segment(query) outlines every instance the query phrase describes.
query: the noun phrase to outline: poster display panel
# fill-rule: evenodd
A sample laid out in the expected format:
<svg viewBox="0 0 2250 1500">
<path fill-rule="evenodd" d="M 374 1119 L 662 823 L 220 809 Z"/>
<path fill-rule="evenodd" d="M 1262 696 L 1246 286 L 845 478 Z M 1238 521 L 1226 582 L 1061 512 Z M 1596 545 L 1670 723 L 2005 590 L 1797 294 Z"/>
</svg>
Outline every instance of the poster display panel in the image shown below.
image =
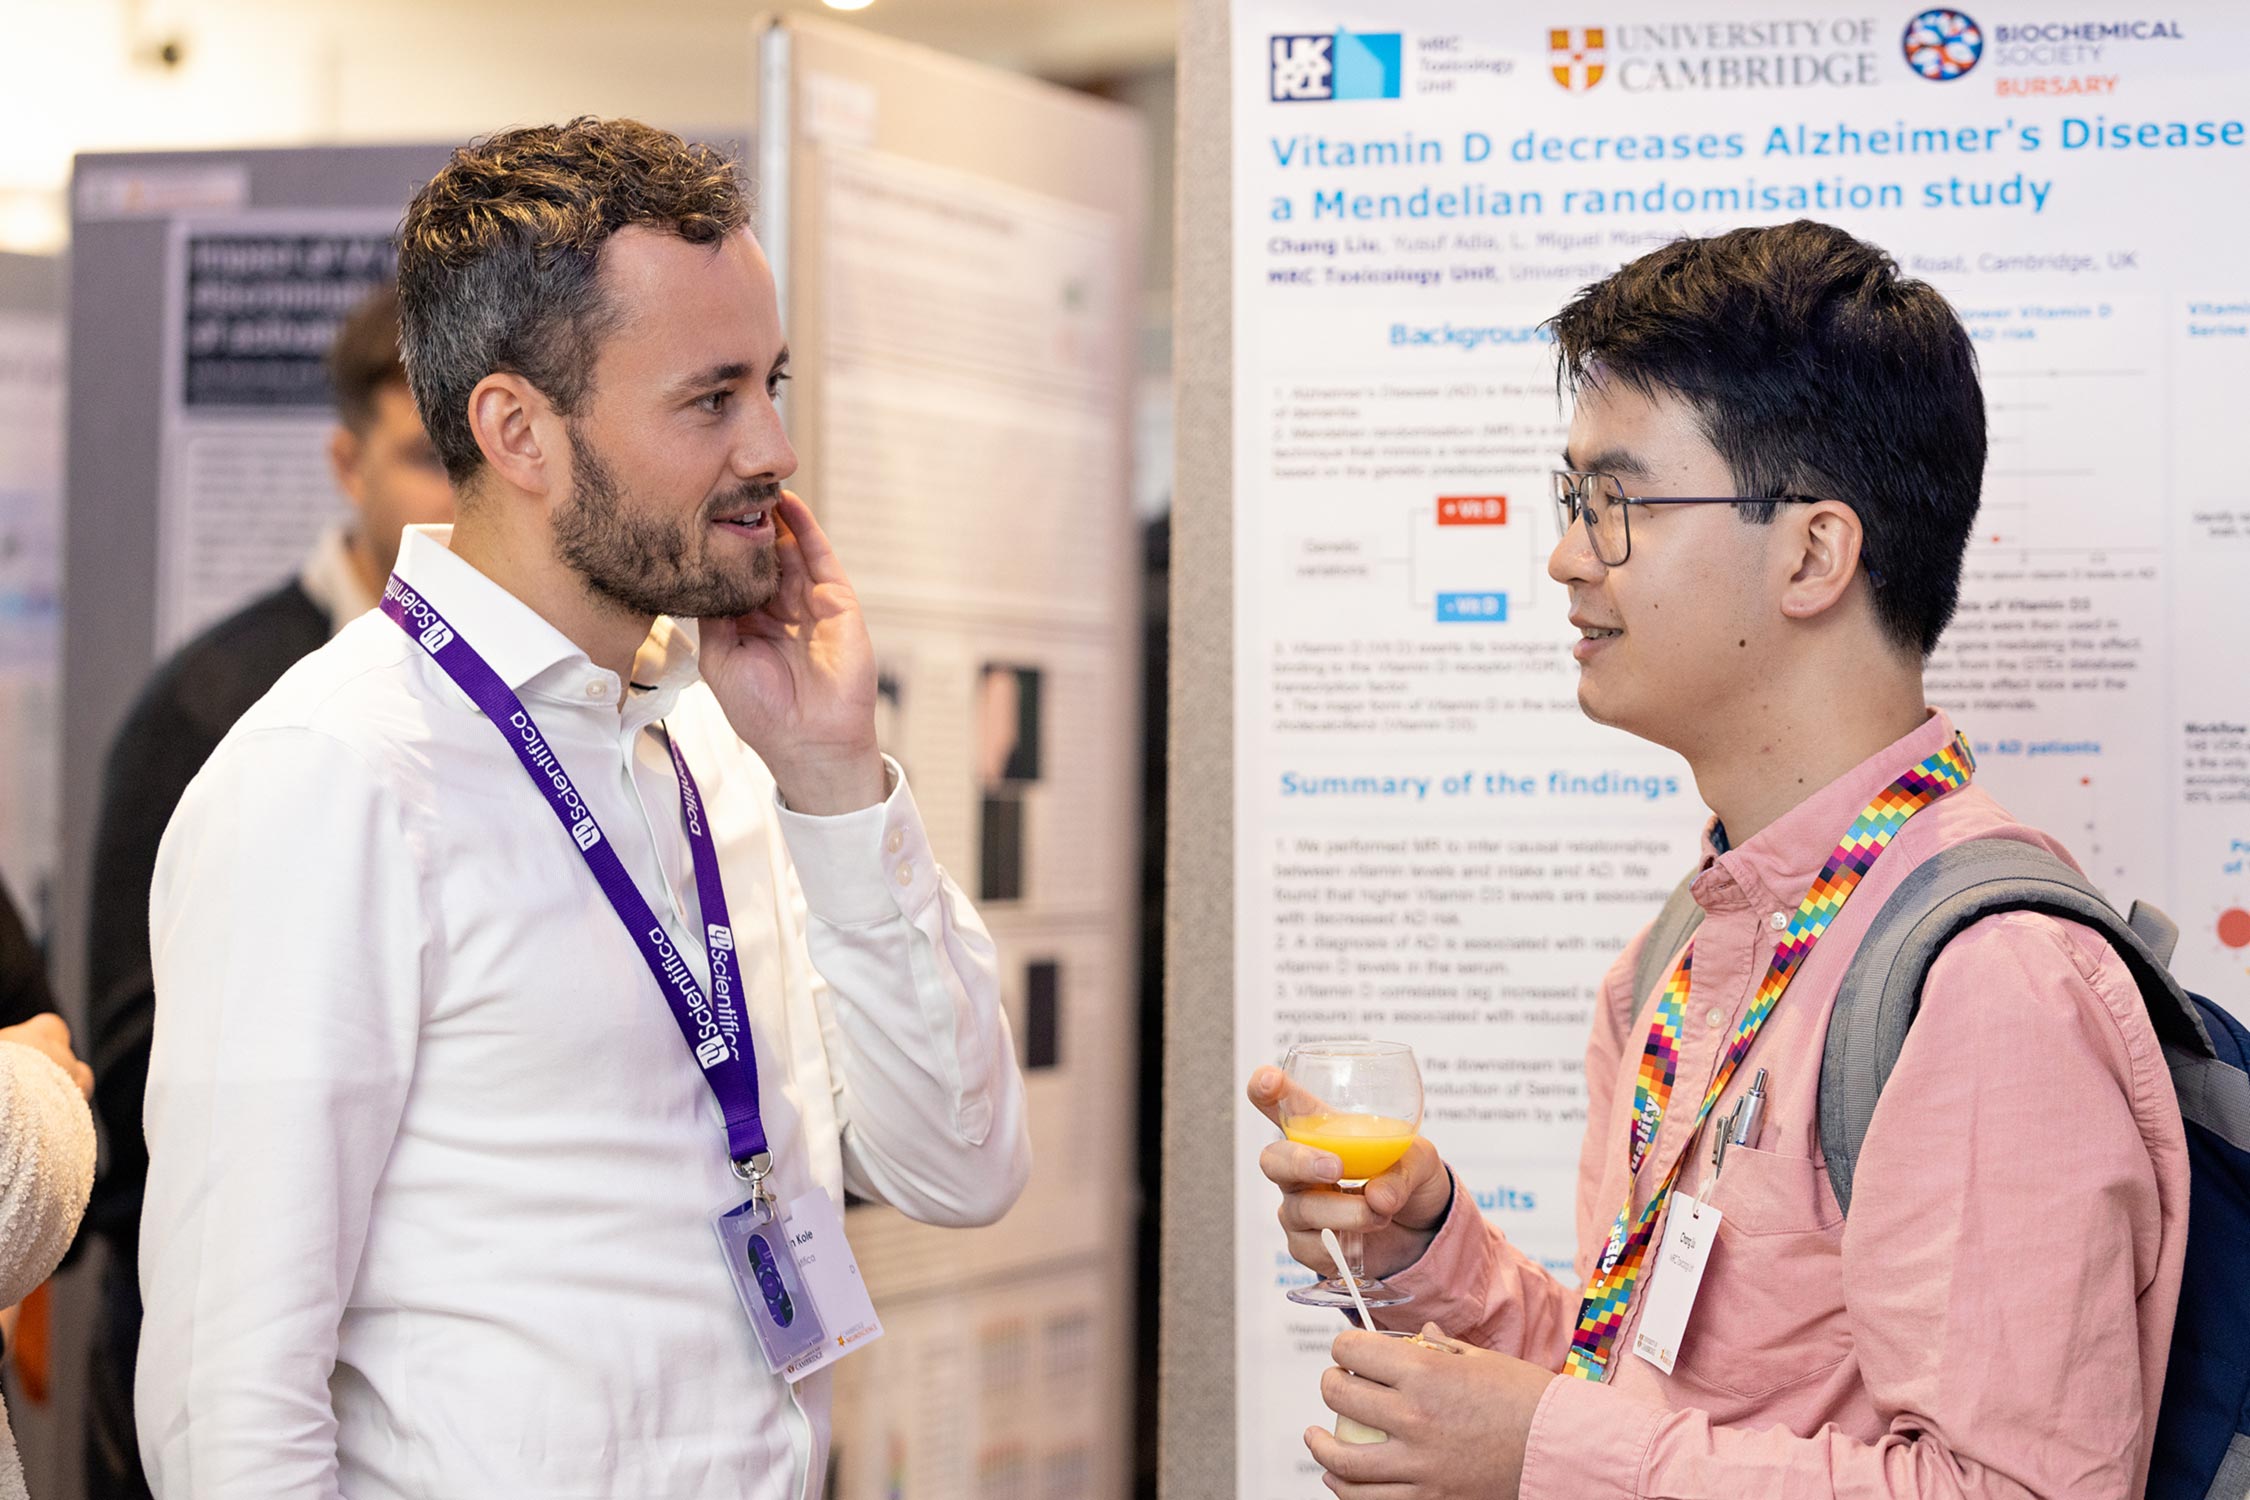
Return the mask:
<svg viewBox="0 0 2250 1500">
<path fill-rule="evenodd" d="M 1605 967 L 1692 861 L 1705 811 L 1682 761 L 1579 715 L 1563 591 L 1543 571 L 1556 537 L 1547 486 L 1567 429 L 1545 322 L 1575 290 L 1673 237 L 1810 216 L 1869 238 L 1952 300 L 1977 344 L 1990 412 L 1991 457 L 1959 615 L 1929 668 L 1929 693 L 1969 734 L 1995 796 L 2065 840 L 2113 897 L 2153 899 L 2180 919 L 2182 977 L 2250 1015 L 2250 681 L 2238 664 L 2250 627 L 2250 519 L 2236 471 L 2231 408 L 2250 383 L 2250 285 L 2239 250 L 2250 135 L 2237 77 L 2250 54 L 2250 14 L 2216 3 L 2129 15 L 2083 3 L 1918 11 L 1822 2 L 1782 17 L 1745 5 L 1620 3 L 1598 16 L 1529 16 L 1464 0 L 1234 0 L 1231 75 L 1234 110 L 1236 1061 L 1242 1075 L 1302 1037 L 1368 1034 L 1414 1043 L 1427 1080 L 1426 1126 L 1480 1210 L 1567 1278 L 1589 1006 Z M 1323 1415 L 1315 1384 L 1337 1321 L 1283 1300 L 1304 1273 L 1287 1258 L 1255 1156 L 1273 1132 L 1244 1108 L 1235 1132 L 1239 1495 L 1280 1500 L 1318 1482 L 1298 1433 Z"/>
<path fill-rule="evenodd" d="M 789 18 L 766 35 L 761 53 L 758 230 L 780 280 L 792 354 L 787 416 L 801 464 L 795 479 L 847 563 L 879 654 L 878 737 L 908 772 L 937 857 L 974 900 L 996 947 L 1036 1144 L 1031 1182 L 1000 1223 L 966 1230 L 919 1224 L 878 1203 L 853 1206 L 846 1223 L 890 1345 L 836 1372 L 835 1493 L 1112 1500 L 1127 1485 L 1136 1020 L 1137 556 L 1130 507 L 1130 424 L 1144 166 L 1140 127 L 1123 108 L 845 27 Z"/>
</svg>

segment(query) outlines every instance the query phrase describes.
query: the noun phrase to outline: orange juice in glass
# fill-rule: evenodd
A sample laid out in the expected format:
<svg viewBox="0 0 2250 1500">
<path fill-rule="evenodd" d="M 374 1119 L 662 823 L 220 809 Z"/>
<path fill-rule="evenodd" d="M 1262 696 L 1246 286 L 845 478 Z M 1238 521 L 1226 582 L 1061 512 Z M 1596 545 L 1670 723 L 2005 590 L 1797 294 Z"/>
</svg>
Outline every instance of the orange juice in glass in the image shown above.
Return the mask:
<svg viewBox="0 0 2250 1500">
<path fill-rule="evenodd" d="M 1306 1115 L 1285 1120 L 1284 1132 L 1289 1140 L 1337 1155 L 1343 1166 L 1342 1180 L 1364 1183 L 1385 1171 L 1405 1154 L 1418 1133 L 1413 1121 L 1367 1113 L 1330 1113 Z"/>
<path fill-rule="evenodd" d="M 1354 1194 L 1400 1159 L 1414 1142 L 1423 1110 L 1422 1086 L 1413 1052 L 1406 1044 L 1353 1039 L 1303 1043 L 1291 1048 L 1282 1067 L 1291 1085 L 1277 1107 L 1284 1133 L 1291 1141 L 1333 1154 L 1341 1164 L 1339 1190 Z M 1342 1234 L 1345 1257 L 1367 1306 L 1390 1306 L 1409 1301 L 1408 1295 L 1364 1275 L 1364 1247 L 1358 1234 Z M 1351 1294 L 1341 1277 L 1288 1291 L 1290 1300 L 1318 1307 L 1351 1308 Z"/>
</svg>

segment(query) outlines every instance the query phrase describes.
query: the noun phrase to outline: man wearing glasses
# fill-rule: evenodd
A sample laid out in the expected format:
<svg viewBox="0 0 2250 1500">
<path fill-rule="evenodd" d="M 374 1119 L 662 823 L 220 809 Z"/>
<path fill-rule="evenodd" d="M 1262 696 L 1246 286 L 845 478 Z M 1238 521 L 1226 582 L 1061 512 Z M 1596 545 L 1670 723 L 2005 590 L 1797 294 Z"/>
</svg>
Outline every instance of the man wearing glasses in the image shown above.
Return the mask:
<svg viewBox="0 0 2250 1500">
<path fill-rule="evenodd" d="M 2189 1178 L 2181 1123 L 2150 1021 L 2122 960 L 2088 928 L 2022 911 L 1982 920 L 1944 948 L 1863 1146 L 1846 1223 L 1820 1154 L 1819 1082 L 1829 1014 L 1855 946 L 1900 880 L 1940 849 L 1994 834 L 2060 848 L 2015 820 L 1981 787 L 1946 715 L 1925 705 L 1922 668 L 1953 610 L 1987 450 L 1983 404 L 1969 338 L 1940 295 L 1840 229 L 1804 222 L 1672 243 L 1584 291 L 1552 324 L 1575 411 L 1553 493 L 1562 527 L 1548 570 L 1567 589 L 1586 714 L 1683 754 L 1713 815 L 1691 890 L 1702 925 L 1641 990 L 1642 932 L 1609 970 L 1594 1010 L 1572 1276 L 1553 1277 L 1477 1214 L 1426 1141 L 1357 1198 L 1334 1192 L 1335 1161 L 1283 1141 L 1265 1153 L 1295 1254 L 1320 1265 L 1319 1228 L 1367 1231 L 1367 1268 L 1414 1298 L 1393 1312 L 1401 1326 L 1439 1325 L 1469 1357 L 1346 1331 L 1322 1390 L 1334 1410 L 1390 1434 L 1389 1442 L 1355 1447 L 1313 1428 L 1305 1440 L 1345 1498 L 1674 1496 L 2081 1497 L 2138 1495 L 2144 1485 L 2182 1267 Z M 1261 1068 L 1251 1098 L 1271 1111 L 1282 1080 Z"/>
</svg>

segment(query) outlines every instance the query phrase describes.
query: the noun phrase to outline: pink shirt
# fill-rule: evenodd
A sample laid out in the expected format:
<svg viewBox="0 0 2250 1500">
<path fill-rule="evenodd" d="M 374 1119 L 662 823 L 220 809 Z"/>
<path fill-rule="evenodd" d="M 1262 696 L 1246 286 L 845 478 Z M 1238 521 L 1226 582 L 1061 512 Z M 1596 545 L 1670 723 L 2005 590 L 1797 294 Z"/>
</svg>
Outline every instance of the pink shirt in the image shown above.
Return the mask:
<svg viewBox="0 0 2250 1500">
<path fill-rule="evenodd" d="M 2014 820 L 1974 783 L 1912 817 L 1806 961 L 1712 1113 L 1729 1111 L 1761 1065 L 1768 1070 L 1765 1122 L 1755 1148 L 1732 1147 L 1714 1183 L 1706 1131 L 1689 1138 L 1695 1106 L 1774 952 L 1774 913 L 1792 913 L 1848 823 L 1900 770 L 1943 747 L 1954 731 L 1941 713 L 1738 848 L 1707 856 L 1692 892 L 1703 909 L 1672 1106 L 1632 1190 L 1638 1208 L 1685 1152 L 1679 1188 L 1719 1208 L 1724 1217 L 1672 1375 L 1630 1353 L 1643 1298 L 1637 1294 L 1602 1385 L 1564 1377 L 1549 1386 L 1534 1419 L 1521 1489 L 1524 1500 L 1852 1497 L 2138 1497 L 2146 1478 L 2185 1245 L 2189 1176 L 2182 1124 L 2159 1046 L 2132 978 L 2105 942 L 2077 924 L 2021 912 L 1983 920 L 1953 942 L 1929 972 L 1922 1005 L 1864 1143 L 1848 1221 L 1838 1208 L 1818 1145 L 1818 1078 L 1829 1014 L 1849 958 L 1886 897 L 1922 858 L 1966 839 L 1997 834 L 2060 848 Z M 1580 1291 L 1625 1196 L 1633 1082 L 1649 1018 L 1631 979 L 1645 931 L 1607 973 L 1588 1049 L 1589 1112 L 1577 1192 L 1577 1281 L 1563 1285 L 1513 1246 L 1462 1197 L 1422 1259 L 1392 1279 L 1416 1299 L 1393 1313 L 1397 1327 L 1432 1321 L 1459 1337 L 1560 1369 L 1575 1325 Z"/>
</svg>

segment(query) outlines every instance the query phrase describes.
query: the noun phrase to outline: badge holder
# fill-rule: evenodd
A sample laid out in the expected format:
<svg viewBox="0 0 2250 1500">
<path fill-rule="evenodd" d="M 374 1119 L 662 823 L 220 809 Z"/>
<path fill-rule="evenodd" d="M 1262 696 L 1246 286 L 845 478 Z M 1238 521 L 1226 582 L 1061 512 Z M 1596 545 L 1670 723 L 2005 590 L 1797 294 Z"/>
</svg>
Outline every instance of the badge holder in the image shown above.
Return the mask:
<svg viewBox="0 0 2250 1500">
<path fill-rule="evenodd" d="M 763 1152 L 746 1163 L 735 1163 L 735 1174 L 750 1184 L 750 1197 L 715 1214 L 712 1221 L 731 1278 L 770 1371 L 790 1379 L 823 1363 L 827 1336 L 805 1282 L 776 1201 L 766 1182 L 771 1172 L 771 1157 Z"/>
</svg>

